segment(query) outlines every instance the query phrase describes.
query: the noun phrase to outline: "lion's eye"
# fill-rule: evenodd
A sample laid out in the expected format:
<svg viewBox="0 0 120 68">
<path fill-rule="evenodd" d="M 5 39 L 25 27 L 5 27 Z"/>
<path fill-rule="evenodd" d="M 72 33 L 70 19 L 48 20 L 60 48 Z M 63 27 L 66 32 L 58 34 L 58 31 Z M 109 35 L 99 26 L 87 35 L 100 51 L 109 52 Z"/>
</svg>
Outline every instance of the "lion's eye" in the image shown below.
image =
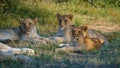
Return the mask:
<svg viewBox="0 0 120 68">
<path fill-rule="evenodd" d="M 66 22 L 67 22 L 66 18 L 65 21 Z"/>
<path fill-rule="evenodd" d="M 72 31 L 72 35 L 74 35 L 75 31 Z"/>
<path fill-rule="evenodd" d="M 61 24 L 62 20 L 63 19 L 59 19 L 58 23 L 59 21 L 59 26 Z"/>
<path fill-rule="evenodd" d="M 62 20 L 63 19 L 59 19 L 60 23 Z"/>
<path fill-rule="evenodd" d="M 29 25 L 32 25 L 31 21 L 30 23 L 29 21 Z"/>
<path fill-rule="evenodd" d="M 23 23 L 24 26 L 27 24 Z"/>
<path fill-rule="evenodd" d="M 79 35 L 81 32 L 82 31 L 78 31 Z"/>
</svg>

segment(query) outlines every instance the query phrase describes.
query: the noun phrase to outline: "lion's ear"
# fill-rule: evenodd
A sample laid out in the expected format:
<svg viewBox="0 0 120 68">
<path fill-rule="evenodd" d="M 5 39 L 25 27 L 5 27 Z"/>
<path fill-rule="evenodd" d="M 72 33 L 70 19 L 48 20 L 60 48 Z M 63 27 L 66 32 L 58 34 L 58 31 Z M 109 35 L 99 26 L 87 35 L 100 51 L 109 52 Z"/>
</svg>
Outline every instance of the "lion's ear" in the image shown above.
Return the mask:
<svg viewBox="0 0 120 68">
<path fill-rule="evenodd" d="M 23 20 L 23 18 L 19 17 L 19 23 L 22 24 Z"/>
<path fill-rule="evenodd" d="M 57 19 L 59 19 L 61 15 L 59 12 L 56 14 Z"/>
<path fill-rule="evenodd" d="M 38 22 L 38 18 L 37 16 L 34 20 L 33 18 L 34 23 L 36 24 Z"/>
<path fill-rule="evenodd" d="M 68 14 L 67 17 L 72 20 L 73 18 L 73 14 Z"/>
<path fill-rule="evenodd" d="M 82 28 L 85 32 L 86 30 L 87 32 L 88 26 L 84 25 L 86 26 L 82 26 Z"/>
</svg>

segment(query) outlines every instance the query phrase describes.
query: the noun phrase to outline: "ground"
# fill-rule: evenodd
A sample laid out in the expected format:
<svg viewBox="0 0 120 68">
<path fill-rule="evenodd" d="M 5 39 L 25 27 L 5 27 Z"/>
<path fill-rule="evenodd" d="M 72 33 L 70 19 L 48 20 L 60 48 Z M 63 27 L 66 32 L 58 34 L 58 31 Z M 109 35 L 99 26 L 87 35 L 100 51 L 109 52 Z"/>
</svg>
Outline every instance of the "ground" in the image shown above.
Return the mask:
<svg viewBox="0 0 120 68">
<path fill-rule="evenodd" d="M 103 33 L 111 33 L 115 32 L 120 31 L 120 25 L 118 24 L 110 23 L 109 21 L 105 21 L 104 19 L 102 20 L 94 20 L 94 23 L 88 25 L 90 29 L 93 29 L 101 31 Z"/>
</svg>

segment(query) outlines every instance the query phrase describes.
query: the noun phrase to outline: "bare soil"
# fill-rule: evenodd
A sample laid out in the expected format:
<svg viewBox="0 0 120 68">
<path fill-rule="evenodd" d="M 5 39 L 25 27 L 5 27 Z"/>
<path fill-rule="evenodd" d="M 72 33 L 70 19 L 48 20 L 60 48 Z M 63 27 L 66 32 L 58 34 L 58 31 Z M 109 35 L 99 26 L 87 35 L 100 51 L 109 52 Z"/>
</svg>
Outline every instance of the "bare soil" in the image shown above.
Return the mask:
<svg viewBox="0 0 120 68">
<path fill-rule="evenodd" d="M 113 23 L 103 19 L 96 19 L 98 20 L 94 20 L 93 23 L 89 24 L 88 23 L 88 28 L 97 30 L 102 32 L 103 33 L 111 33 L 120 31 L 120 24 Z"/>
</svg>

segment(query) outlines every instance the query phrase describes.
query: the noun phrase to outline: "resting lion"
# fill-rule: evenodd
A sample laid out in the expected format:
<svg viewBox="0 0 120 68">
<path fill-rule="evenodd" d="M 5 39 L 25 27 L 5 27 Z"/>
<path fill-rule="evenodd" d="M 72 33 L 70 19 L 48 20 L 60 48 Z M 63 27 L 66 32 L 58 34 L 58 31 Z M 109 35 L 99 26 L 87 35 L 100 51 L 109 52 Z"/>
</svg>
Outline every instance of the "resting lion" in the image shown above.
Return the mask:
<svg viewBox="0 0 120 68">
<path fill-rule="evenodd" d="M 105 38 L 106 39 L 104 36 L 104 35 L 101 34 L 101 33 L 94 30 L 96 32 L 93 32 L 100 38 L 91 38 L 88 33 L 89 30 L 92 31 L 94 31 L 90 29 L 89 28 L 88 30 L 88 26 L 78 26 L 80 27 L 75 27 L 73 30 L 73 37 L 75 41 L 76 39 L 76 44 L 77 42 L 78 46 L 82 46 L 83 48 L 84 49 L 90 51 L 96 49 L 100 49 L 98 48 L 102 47 L 100 46 L 106 42 Z"/>
<path fill-rule="evenodd" d="M 33 19 L 29 18 L 25 18 L 25 19 L 20 18 L 20 23 L 19 27 L 8 29 L 1 29 L 0 32 L 0 42 L 12 41 L 16 40 L 25 41 L 38 41 L 42 43 L 47 43 L 47 40 L 44 38 L 39 36 L 37 32 L 36 26 L 37 22 L 37 18 Z"/>
<path fill-rule="evenodd" d="M 28 63 L 32 61 L 32 59 L 27 56 L 26 56 L 22 54 L 33 55 L 35 54 L 34 50 L 27 48 L 13 48 L 5 44 L 1 43 L 0 44 L 0 61 L 9 59 L 18 61 L 22 61 Z"/>
<path fill-rule="evenodd" d="M 70 43 L 71 41 L 71 26 L 74 24 L 72 23 L 73 15 L 72 14 L 68 14 L 62 15 L 59 13 L 56 14 L 59 26 L 58 28 L 58 32 L 52 37 L 50 38 L 53 40 L 57 43 Z"/>
<path fill-rule="evenodd" d="M 64 51 L 70 52 L 69 51 L 84 50 L 91 51 L 95 49 L 99 49 L 103 44 L 108 43 L 108 42 L 105 36 L 99 32 L 92 29 L 88 29 L 88 26 L 78 26 L 80 27 L 75 27 L 73 28 L 71 34 L 72 32 L 72 42 L 69 44 L 61 44 L 65 46 L 64 47 L 56 49 L 56 51 L 61 51 L 59 50 Z"/>
</svg>

